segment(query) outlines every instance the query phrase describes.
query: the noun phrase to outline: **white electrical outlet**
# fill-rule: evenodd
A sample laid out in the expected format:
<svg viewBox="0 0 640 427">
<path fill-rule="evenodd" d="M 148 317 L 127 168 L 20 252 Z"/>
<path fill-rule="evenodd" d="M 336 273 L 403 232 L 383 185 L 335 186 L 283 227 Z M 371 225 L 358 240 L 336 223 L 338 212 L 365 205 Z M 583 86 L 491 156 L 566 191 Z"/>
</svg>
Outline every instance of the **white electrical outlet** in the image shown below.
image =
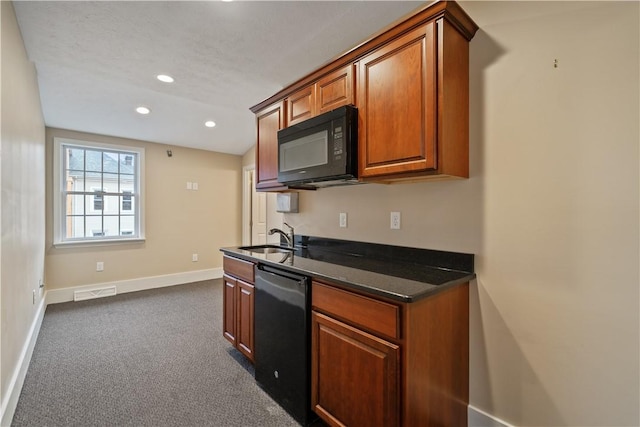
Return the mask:
<svg viewBox="0 0 640 427">
<path fill-rule="evenodd" d="M 339 214 L 339 227 L 344 228 L 348 227 L 347 226 L 347 213 L 343 213 L 345 212 Z"/>
<path fill-rule="evenodd" d="M 193 254 L 192 255 L 192 262 L 197 262 L 198 260 L 198 255 L 199 254 L 195 253 Z"/>
<path fill-rule="evenodd" d="M 399 212 L 391 212 L 390 217 L 390 228 L 393 229 L 400 229 L 401 227 L 401 213 Z"/>
<path fill-rule="evenodd" d="M 103 271 L 104 269 L 104 262 L 97 262 L 96 267 L 96 271 L 99 272 Z"/>
</svg>

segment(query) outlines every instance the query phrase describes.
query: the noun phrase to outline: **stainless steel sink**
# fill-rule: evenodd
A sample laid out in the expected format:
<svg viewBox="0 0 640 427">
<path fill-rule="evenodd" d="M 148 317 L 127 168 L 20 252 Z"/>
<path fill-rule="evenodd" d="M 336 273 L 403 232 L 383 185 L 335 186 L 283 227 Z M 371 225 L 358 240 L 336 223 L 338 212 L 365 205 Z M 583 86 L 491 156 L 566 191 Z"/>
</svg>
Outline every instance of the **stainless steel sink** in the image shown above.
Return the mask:
<svg viewBox="0 0 640 427">
<path fill-rule="evenodd" d="M 239 247 L 240 250 L 244 250 L 253 252 L 258 253 L 266 254 L 271 253 L 291 253 L 296 249 L 286 247 L 271 245 L 257 245 L 255 246 L 245 246 Z"/>
</svg>

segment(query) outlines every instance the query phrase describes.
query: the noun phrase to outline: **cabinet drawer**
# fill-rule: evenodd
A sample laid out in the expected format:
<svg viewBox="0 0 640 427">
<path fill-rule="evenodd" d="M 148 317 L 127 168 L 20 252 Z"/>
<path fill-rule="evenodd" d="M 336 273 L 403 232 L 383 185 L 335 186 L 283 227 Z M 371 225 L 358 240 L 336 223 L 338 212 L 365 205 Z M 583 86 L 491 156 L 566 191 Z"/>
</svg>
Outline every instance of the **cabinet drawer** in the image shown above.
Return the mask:
<svg viewBox="0 0 640 427">
<path fill-rule="evenodd" d="M 396 339 L 400 339 L 400 310 L 398 306 L 325 285 L 314 281 L 312 289 L 312 306 L 318 310 L 330 314 L 364 328 Z"/>
<path fill-rule="evenodd" d="M 250 262 L 226 256 L 223 256 L 223 269 L 225 273 L 236 277 L 251 283 L 254 284 L 254 264 Z"/>
</svg>

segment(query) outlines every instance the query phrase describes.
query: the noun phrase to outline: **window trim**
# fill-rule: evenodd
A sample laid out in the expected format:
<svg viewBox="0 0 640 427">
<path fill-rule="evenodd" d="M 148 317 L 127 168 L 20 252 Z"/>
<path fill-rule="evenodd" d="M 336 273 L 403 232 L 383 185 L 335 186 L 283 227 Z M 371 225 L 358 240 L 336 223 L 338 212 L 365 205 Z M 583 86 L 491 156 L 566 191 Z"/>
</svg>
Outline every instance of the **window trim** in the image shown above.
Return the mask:
<svg viewBox="0 0 640 427">
<path fill-rule="evenodd" d="M 109 244 L 119 244 L 131 242 L 141 242 L 145 241 L 145 155 L 145 147 L 140 147 L 119 145 L 61 137 L 54 137 L 53 154 L 53 246 L 81 246 L 86 245 L 91 246 Z M 139 231 L 139 236 L 127 237 L 120 234 L 99 239 L 88 238 L 69 240 L 63 239 L 64 224 L 66 219 L 66 204 L 62 199 L 64 193 L 61 186 L 64 181 L 64 168 L 62 150 L 62 145 L 73 145 L 83 148 L 94 148 L 102 150 L 113 150 L 119 152 L 136 152 L 138 161 L 138 172 L 134 192 L 140 194 L 136 201 L 138 211 L 135 217 L 135 225 Z"/>
</svg>

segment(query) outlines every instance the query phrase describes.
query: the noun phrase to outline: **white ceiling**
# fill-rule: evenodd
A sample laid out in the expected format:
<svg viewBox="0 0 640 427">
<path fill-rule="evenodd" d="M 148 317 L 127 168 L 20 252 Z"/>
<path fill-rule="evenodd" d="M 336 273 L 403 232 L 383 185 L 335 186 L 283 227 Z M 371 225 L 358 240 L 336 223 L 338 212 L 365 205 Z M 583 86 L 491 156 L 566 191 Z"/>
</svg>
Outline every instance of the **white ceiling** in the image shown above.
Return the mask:
<svg viewBox="0 0 640 427">
<path fill-rule="evenodd" d="M 255 142 L 255 119 L 249 108 L 367 39 L 373 34 L 429 2 L 399 1 L 176 1 L 165 2 L 155 1 L 13 1 L 28 55 L 36 66 L 45 122 L 47 126 L 243 155 Z M 460 1 L 461 5 L 482 29 L 495 24 L 602 5 L 598 2 L 502 1 Z M 173 84 L 160 83 L 154 76 L 161 73 L 171 74 L 176 80 Z M 133 109 L 140 105 L 149 106 L 153 112 L 147 116 L 138 115 Z M 215 120 L 216 128 L 205 128 L 204 120 Z"/>
<path fill-rule="evenodd" d="M 325 2 L 315 1 L 297 2 L 235 1 L 171 2 L 105 1 L 101 2 L 69 1 L 34 2 L 30 1 L 13 1 L 16 13 L 29 58 L 36 66 L 45 122 L 47 126 L 243 155 L 255 142 L 255 119 L 249 108 L 361 42 L 392 22 L 421 6 L 422 2 L 391 2 L 373 1 Z M 161 73 L 169 74 L 177 80 L 171 84 L 162 83 L 154 77 Z M 147 116 L 138 115 L 133 109 L 140 105 L 150 106 L 152 113 Z M 203 121 L 211 119 L 217 123 L 216 128 L 206 128 Z"/>
</svg>

